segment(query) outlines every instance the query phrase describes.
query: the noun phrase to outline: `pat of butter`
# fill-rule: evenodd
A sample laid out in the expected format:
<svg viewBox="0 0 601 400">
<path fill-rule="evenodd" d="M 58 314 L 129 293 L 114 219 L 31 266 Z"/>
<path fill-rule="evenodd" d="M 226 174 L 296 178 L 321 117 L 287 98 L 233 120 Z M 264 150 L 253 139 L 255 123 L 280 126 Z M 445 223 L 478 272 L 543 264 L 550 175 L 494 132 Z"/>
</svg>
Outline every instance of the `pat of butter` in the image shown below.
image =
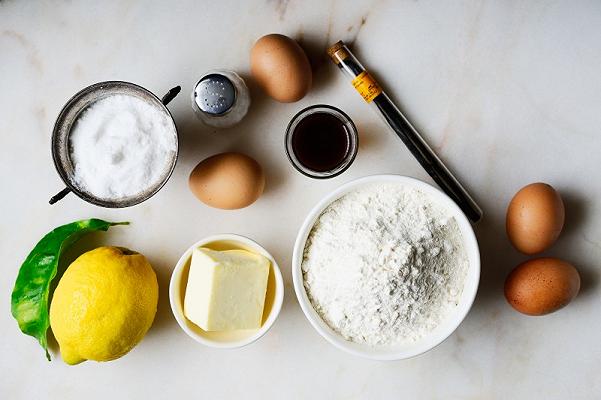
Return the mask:
<svg viewBox="0 0 601 400">
<path fill-rule="evenodd" d="M 184 316 L 205 331 L 220 331 L 246 329 L 258 329 L 261 325 L 270 265 L 270 260 L 261 255 L 242 250 L 235 250 L 217 251 L 205 248 L 193 249 L 192 258 L 184 300 Z"/>
</svg>

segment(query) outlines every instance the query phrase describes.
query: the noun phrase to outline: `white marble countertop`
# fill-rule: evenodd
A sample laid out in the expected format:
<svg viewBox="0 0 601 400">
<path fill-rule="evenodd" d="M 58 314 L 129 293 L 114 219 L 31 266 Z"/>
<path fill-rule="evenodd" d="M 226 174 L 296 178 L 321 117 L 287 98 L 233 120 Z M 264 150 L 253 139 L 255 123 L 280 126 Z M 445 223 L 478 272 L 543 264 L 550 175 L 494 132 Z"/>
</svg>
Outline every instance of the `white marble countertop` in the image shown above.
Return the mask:
<svg viewBox="0 0 601 400">
<path fill-rule="evenodd" d="M 3 399 L 147 398 L 438 399 L 589 399 L 601 397 L 601 312 L 600 165 L 601 143 L 601 3 L 596 1 L 460 2 L 398 1 L 265 1 L 81 1 L 77 2 L 0 0 L 0 158 L 2 187 L 0 241 L 4 276 L 0 284 L 4 312 L 0 314 L 0 391 Z M 378 173 L 399 173 L 432 182 L 408 151 L 353 90 L 349 82 L 323 55 L 325 47 L 340 39 L 355 43 L 352 47 L 450 167 L 478 199 L 486 215 L 476 229 L 482 252 L 482 277 L 478 297 L 467 319 L 445 343 L 418 358 L 396 362 L 374 362 L 354 357 L 332 347 L 314 331 L 300 310 L 291 283 L 291 252 L 297 229 L 313 204 L 338 185 L 357 177 Z M 37 240 L 54 227 L 70 221 L 90 217 L 132 221 L 133 225 L 87 239 L 79 245 L 81 250 L 105 243 L 127 246 L 147 255 L 158 273 L 161 295 L 155 323 L 142 343 L 123 359 L 105 364 L 89 362 L 73 367 L 64 365 L 57 354 L 50 364 L 34 340 L 21 334 L 9 311 L 8 301 L 19 265 Z M 146 203 L 128 209 L 108 210 L 90 205 L 71 195 L 52 207 L 46 200 L 63 187 L 50 156 L 50 136 L 54 120 L 65 101 L 85 85 L 112 79 L 133 81 L 161 95 L 174 85 L 182 85 L 183 93 L 170 104 L 181 134 L 181 153 L 175 173 L 164 189 Z M 274 254 L 282 268 L 287 290 L 282 311 L 273 329 L 256 344 L 234 351 L 210 349 L 193 342 L 180 330 L 170 311 L 167 290 L 170 273 L 183 250 L 209 233 L 236 232 L 258 240 Z M 583 278 L 582 292 L 569 307 L 549 316 L 534 318 L 518 314 L 505 303 L 501 287 L 508 271 L 525 258 L 512 249 L 504 234 L 504 210 L 515 190 L 532 181 L 548 181 L 563 194 L 568 212 L 564 234 L 548 253 L 575 263 Z M 192 84 L 204 71 L 218 67 L 232 68 L 248 78 L 250 47 L 259 36 L 276 31 L 298 38 L 313 59 L 315 70 L 314 89 L 296 104 L 280 104 L 268 99 L 250 83 L 254 103 L 246 120 L 234 129 L 217 132 L 201 127 L 188 103 Z M 300 175 L 288 164 L 283 147 L 283 133 L 288 120 L 300 109 L 313 103 L 328 103 L 344 109 L 358 125 L 361 144 L 357 160 L 347 172 L 333 180 L 315 181 Z M 226 150 L 241 150 L 258 159 L 267 172 L 267 193 L 248 209 L 227 212 L 208 208 L 196 200 L 187 189 L 187 176 L 194 165 L 205 157 Z"/>
</svg>

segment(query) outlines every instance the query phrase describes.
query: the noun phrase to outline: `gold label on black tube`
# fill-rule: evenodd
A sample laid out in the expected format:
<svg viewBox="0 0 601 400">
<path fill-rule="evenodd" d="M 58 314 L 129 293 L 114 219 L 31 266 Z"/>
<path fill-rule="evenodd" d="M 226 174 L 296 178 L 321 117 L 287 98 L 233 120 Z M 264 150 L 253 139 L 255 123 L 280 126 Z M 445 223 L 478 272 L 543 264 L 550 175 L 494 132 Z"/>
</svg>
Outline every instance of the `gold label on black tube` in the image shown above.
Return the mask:
<svg viewBox="0 0 601 400">
<path fill-rule="evenodd" d="M 355 88 L 364 99 L 366 102 L 370 103 L 377 96 L 382 93 L 382 89 L 379 85 L 367 71 L 362 71 L 358 76 L 353 79 L 352 83 Z"/>
</svg>

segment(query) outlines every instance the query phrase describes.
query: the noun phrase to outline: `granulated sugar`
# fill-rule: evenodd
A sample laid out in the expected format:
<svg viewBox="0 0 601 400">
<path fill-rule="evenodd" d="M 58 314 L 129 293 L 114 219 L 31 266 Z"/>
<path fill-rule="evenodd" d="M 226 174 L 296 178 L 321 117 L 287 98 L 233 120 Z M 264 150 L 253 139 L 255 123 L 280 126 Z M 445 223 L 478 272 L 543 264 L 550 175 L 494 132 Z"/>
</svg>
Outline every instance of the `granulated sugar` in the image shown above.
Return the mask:
<svg viewBox="0 0 601 400">
<path fill-rule="evenodd" d="M 456 221 L 446 209 L 435 203 L 424 193 L 416 189 L 393 184 L 380 184 L 349 193 L 331 204 L 319 217 L 310 234 L 305 248 L 302 266 L 306 291 L 315 310 L 331 328 L 350 341 L 372 345 L 390 345 L 418 339 L 435 328 L 457 305 L 462 292 L 468 264 L 462 236 Z"/>
<path fill-rule="evenodd" d="M 169 169 L 176 147 L 176 138 L 171 121 L 165 113 L 143 100 L 133 96 L 123 95 L 114 95 L 102 99 L 92 104 L 78 119 L 70 135 L 70 153 L 74 168 L 74 179 L 77 186 L 83 190 L 101 199 L 117 199 L 135 195 L 144 191 L 158 183 Z"/>
</svg>

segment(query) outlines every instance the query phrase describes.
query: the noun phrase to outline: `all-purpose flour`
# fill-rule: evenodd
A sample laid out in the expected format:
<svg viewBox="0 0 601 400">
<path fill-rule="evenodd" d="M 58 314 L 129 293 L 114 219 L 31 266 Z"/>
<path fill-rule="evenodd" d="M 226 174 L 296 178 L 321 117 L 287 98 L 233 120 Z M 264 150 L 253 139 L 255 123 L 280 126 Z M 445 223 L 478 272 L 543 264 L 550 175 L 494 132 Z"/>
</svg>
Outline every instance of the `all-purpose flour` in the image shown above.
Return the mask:
<svg viewBox="0 0 601 400">
<path fill-rule="evenodd" d="M 308 237 L 302 267 L 306 291 L 314 308 L 331 328 L 348 340 L 371 345 L 387 345 L 416 340 L 436 327 L 457 304 L 462 292 L 468 264 L 462 236 L 455 219 L 441 206 L 435 203 L 424 193 L 418 190 L 394 184 L 380 184 L 349 193 L 333 203 L 321 214 Z"/>
<path fill-rule="evenodd" d="M 74 179 L 77 186 L 101 199 L 117 199 L 135 195 L 144 191 L 160 181 L 170 166 L 173 154 L 176 150 L 176 139 L 170 119 L 161 111 L 139 98 L 126 95 L 114 95 L 99 100 L 88 107 L 77 121 L 70 135 L 70 153 L 74 168 Z"/>
</svg>

